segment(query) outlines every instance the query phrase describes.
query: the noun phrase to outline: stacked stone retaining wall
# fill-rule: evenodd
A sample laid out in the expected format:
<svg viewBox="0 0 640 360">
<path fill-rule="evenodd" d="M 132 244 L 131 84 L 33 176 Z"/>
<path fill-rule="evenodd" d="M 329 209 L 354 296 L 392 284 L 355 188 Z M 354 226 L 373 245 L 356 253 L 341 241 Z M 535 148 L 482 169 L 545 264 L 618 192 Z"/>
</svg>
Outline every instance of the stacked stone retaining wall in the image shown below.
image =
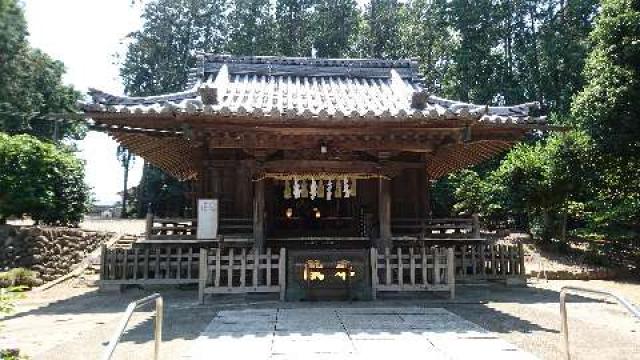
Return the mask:
<svg viewBox="0 0 640 360">
<path fill-rule="evenodd" d="M 113 235 L 105 232 L 92 232 L 73 228 L 53 227 L 26 227 L 0 226 L 0 270 L 18 267 L 28 268 L 39 273 L 42 280 L 51 281 L 72 271 L 87 255 L 109 239 Z"/>
</svg>

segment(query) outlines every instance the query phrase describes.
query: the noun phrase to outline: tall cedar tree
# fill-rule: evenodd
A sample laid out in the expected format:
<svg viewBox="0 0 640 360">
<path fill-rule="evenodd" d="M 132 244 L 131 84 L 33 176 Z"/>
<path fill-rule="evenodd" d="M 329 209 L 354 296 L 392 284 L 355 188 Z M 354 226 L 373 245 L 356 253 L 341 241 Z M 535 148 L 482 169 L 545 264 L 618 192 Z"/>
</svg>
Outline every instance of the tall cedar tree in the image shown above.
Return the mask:
<svg viewBox="0 0 640 360">
<path fill-rule="evenodd" d="M 396 0 L 372 0 L 366 7 L 364 17 L 368 25 L 367 30 L 368 57 L 387 59 L 398 59 L 404 55 L 401 33 L 400 29 L 404 26 L 403 20 L 404 11 L 403 6 Z"/>
<path fill-rule="evenodd" d="M 353 40 L 356 34 L 358 23 L 358 9 L 355 0 L 317 0 L 314 6 L 311 22 L 313 35 L 312 45 L 316 49 L 318 57 L 324 57 L 333 58 L 344 57 L 349 51 Z"/>
<path fill-rule="evenodd" d="M 201 51 L 222 52 L 226 43 L 227 27 L 225 13 L 228 7 L 226 0 L 157 0 L 146 5 L 142 15 L 144 22 L 142 30 L 129 34 L 130 43 L 120 71 L 127 93 L 136 96 L 151 95 L 184 90 L 187 80 L 188 69 L 195 65 L 195 54 Z"/>
<path fill-rule="evenodd" d="M 232 0 L 231 11 L 229 15 L 229 24 L 230 32 L 226 50 L 232 54 L 241 55 L 272 55 L 274 51 L 273 45 L 275 41 L 274 25 L 275 23 L 270 0 Z"/>
<path fill-rule="evenodd" d="M 310 25 L 310 21 L 312 14 L 313 4 L 313 0 L 276 0 L 275 11 L 276 33 L 275 35 L 277 54 L 285 56 L 311 56 L 312 46 L 312 30 Z"/>
</svg>

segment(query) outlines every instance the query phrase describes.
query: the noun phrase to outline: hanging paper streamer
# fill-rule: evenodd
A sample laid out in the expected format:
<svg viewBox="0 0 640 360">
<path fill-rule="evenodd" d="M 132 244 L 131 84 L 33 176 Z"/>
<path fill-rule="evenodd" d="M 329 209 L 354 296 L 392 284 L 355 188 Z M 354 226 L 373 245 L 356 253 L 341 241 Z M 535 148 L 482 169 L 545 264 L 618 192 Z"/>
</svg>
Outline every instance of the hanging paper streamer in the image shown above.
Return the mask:
<svg viewBox="0 0 640 360">
<path fill-rule="evenodd" d="M 346 176 L 343 180 L 343 186 L 344 198 L 348 198 L 351 196 L 351 192 L 349 184 L 349 181 L 347 177 Z"/>
<path fill-rule="evenodd" d="M 343 176 L 336 178 L 324 180 L 313 175 L 309 177 L 304 176 L 300 177 L 295 176 L 291 179 L 285 179 L 284 184 L 283 195 L 284 199 L 289 199 L 293 198 L 298 199 L 303 198 L 332 200 L 332 198 L 348 198 L 355 197 L 357 193 L 357 178 L 352 178 L 348 176 Z"/>
<path fill-rule="evenodd" d="M 336 179 L 336 188 L 334 196 L 336 198 L 341 198 L 342 196 L 342 181 L 341 181 L 338 179 Z"/>
<path fill-rule="evenodd" d="M 299 199 L 301 195 L 301 188 L 299 183 L 297 179 L 294 179 L 293 184 L 293 194 L 295 199 Z"/>
<path fill-rule="evenodd" d="M 317 182 L 312 178 L 310 182 L 310 198 L 313 200 L 315 200 L 317 196 Z"/>
<path fill-rule="evenodd" d="M 285 180 L 284 187 L 284 199 L 290 199 L 292 195 L 291 190 L 290 182 L 289 180 Z"/>
</svg>

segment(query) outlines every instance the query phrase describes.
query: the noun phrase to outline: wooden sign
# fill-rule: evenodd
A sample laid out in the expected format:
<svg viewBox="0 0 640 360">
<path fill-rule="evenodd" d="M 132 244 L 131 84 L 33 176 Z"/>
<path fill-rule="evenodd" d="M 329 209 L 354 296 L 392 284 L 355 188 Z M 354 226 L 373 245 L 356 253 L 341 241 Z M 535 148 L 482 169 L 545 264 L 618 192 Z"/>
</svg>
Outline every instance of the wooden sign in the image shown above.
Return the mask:
<svg viewBox="0 0 640 360">
<path fill-rule="evenodd" d="M 219 214 L 218 209 L 218 199 L 198 199 L 198 211 L 197 234 L 197 239 L 213 239 L 217 238 Z"/>
</svg>

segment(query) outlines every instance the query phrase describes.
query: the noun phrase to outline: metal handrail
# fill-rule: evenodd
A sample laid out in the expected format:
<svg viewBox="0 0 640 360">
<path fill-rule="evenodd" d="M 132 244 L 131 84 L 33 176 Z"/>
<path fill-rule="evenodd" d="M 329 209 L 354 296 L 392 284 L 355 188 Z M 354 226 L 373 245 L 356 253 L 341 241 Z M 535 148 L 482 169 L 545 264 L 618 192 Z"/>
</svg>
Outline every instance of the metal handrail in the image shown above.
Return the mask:
<svg viewBox="0 0 640 360">
<path fill-rule="evenodd" d="M 157 360 L 159 356 L 159 352 L 162 334 L 163 306 L 163 297 L 158 293 L 154 293 L 154 294 L 130 303 L 127 307 L 125 313 L 118 327 L 114 333 L 102 356 L 102 360 L 109 360 L 112 356 L 135 310 L 140 307 L 154 300 L 156 305 L 155 310 L 154 337 L 155 338 L 154 355 L 153 359 Z"/>
<path fill-rule="evenodd" d="M 581 293 L 594 294 L 609 297 L 615 299 L 618 303 L 622 305 L 634 316 L 640 320 L 640 310 L 629 301 L 626 299 L 616 294 L 607 291 L 571 286 L 563 286 L 560 291 L 560 304 L 561 326 L 561 331 L 564 340 L 563 345 L 564 343 L 565 358 L 569 360 L 571 359 L 570 354 L 569 347 L 568 324 L 566 306 L 566 297 L 568 293 Z"/>
</svg>

